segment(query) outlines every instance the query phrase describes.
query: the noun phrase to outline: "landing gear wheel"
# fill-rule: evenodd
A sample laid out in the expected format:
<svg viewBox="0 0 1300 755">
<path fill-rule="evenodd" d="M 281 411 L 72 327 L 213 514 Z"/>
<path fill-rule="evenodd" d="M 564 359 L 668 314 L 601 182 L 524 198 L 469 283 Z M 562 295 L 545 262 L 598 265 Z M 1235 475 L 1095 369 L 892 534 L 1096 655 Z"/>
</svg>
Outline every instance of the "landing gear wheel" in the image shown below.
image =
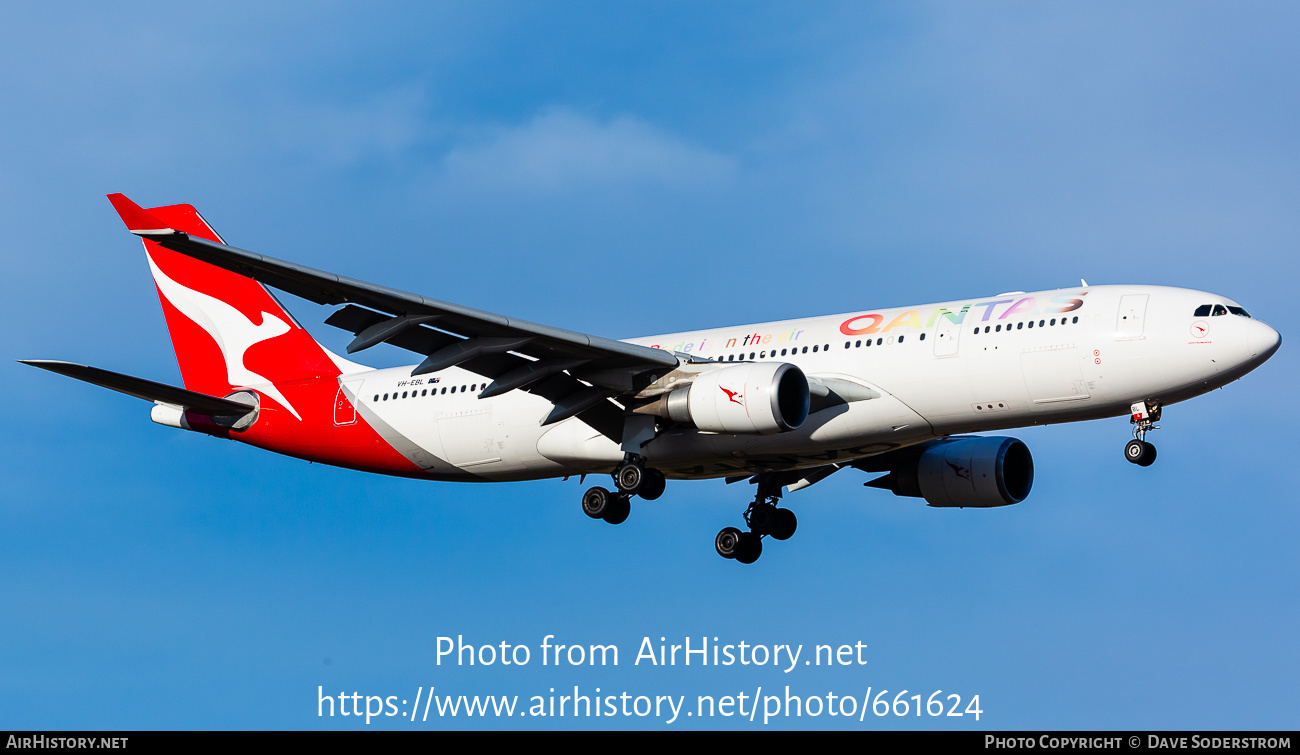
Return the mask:
<svg viewBox="0 0 1300 755">
<path fill-rule="evenodd" d="M 729 559 L 735 559 L 737 553 L 742 535 L 741 531 L 734 527 L 726 527 L 719 532 L 715 539 L 715 548 L 718 554 L 724 558 Z"/>
<path fill-rule="evenodd" d="M 762 550 L 762 543 L 761 536 L 753 532 L 741 534 L 736 552 L 735 558 L 739 563 L 749 564 L 753 563 L 761 556 Z"/>
<path fill-rule="evenodd" d="M 585 514 L 594 519 L 604 519 L 616 496 L 602 487 L 593 487 L 584 494 L 582 500 L 582 507 Z"/>
<path fill-rule="evenodd" d="M 611 524 L 620 524 L 626 520 L 630 513 L 630 502 L 627 496 L 621 495 L 612 496 L 613 500 L 602 518 L 607 522 Z"/>
<path fill-rule="evenodd" d="M 768 533 L 774 539 L 783 541 L 789 539 L 794 533 L 797 527 L 797 519 L 794 513 L 788 509 L 781 508 L 776 510 L 772 525 Z"/>
<path fill-rule="evenodd" d="M 615 484 L 621 492 L 631 495 L 637 493 L 646 481 L 647 475 L 646 470 L 638 464 L 629 463 L 621 466 L 614 472 Z"/>
<path fill-rule="evenodd" d="M 642 484 L 638 494 L 643 500 L 656 500 L 665 492 L 666 484 L 666 479 L 662 473 L 656 470 L 646 470 L 645 476 L 645 480 Z"/>
<path fill-rule="evenodd" d="M 1145 467 L 1149 466 L 1155 461 L 1156 455 L 1156 450 L 1153 445 L 1145 441 L 1137 439 L 1133 439 L 1126 444 L 1125 449 L 1125 458 L 1130 462 Z"/>
<path fill-rule="evenodd" d="M 749 511 L 748 522 L 752 530 L 759 535 L 770 534 L 775 523 L 778 510 L 774 505 L 767 503 L 755 503 Z"/>
</svg>

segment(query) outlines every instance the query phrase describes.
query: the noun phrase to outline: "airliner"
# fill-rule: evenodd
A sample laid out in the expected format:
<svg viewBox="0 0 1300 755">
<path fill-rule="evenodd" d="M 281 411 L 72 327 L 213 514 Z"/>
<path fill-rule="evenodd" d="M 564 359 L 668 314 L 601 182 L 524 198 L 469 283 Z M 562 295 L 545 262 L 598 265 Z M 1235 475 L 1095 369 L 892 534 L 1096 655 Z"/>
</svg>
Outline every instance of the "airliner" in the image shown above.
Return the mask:
<svg viewBox="0 0 1300 755">
<path fill-rule="evenodd" d="M 1165 407 L 1226 385 L 1261 365 L 1280 348 L 1280 335 L 1232 300 L 1202 291 L 1146 285 L 1081 286 L 620 340 L 564 330 L 376 285 L 229 246 L 190 204 L 144 209 L 119 193 L 108 197 L 131 233 L 141 237 L 182 374 L 182 388 L 65 361 L 23 360 L 28 364 L 154 402 L 150 418 L 162 425 L 235 440 L 285 455 L 362 471 L 427 480 L 489 482 L 610 474 L 612 489 L 591 486 L 580 499 L 585 515 L 616 525 L 629 518 L 632 499 L 657 500 L 671 480 L 724 479 L 756 486 L 740 527 L 725 527 L 714 537 L 717 554 L 744 564 L 760 558 L 764 539 L 787 540 L 798 521 L 781 499 L 848 467 L 877 476 L 863 484 L 925 501 L 929 506 L 985 508 L 1017 504 L 1029 495 L 1035 472 L 1030 450 L 1017 438 L 978 434 L 1016 428 L 1128 415 L 1134 431 L 1123 452 L 1131 463 L 1150 466 L 1157 452 L 1147 438 Z M 266 287 L 337 308 L 325 322 L 354 334 L 349 356 L 384 342 L 418 355 L 416 365 L 372 370 L 318 344 Z"/>
</svg>

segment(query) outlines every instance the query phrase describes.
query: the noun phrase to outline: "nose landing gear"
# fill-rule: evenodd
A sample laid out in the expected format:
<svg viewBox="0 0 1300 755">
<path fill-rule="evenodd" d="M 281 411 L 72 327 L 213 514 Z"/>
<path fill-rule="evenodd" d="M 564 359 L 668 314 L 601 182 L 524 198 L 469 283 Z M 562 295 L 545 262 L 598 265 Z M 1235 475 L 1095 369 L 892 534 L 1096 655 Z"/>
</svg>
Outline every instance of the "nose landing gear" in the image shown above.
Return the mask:
<svg viewBox="0 0 1300 755">
<path fill-rule="evenodd" d="M 1127 443 L 1125 447 L 1125 458 L 1130 462 L 1142 466 L 1150 466 L 1155 460 L 1157 453 L 1154 445 L 1146 441 L 1135 438 Z"/>
<path fill-rule="evenodd" d="M 1155 424 L 1161 417 L 1161 407 L 1158 403 L 1143 401 L 1132 404 L 1132 414 L 1129 421 L 1134 425 L 1134 438 L 1125 445 L 1125 457 L 1129 462 L 1145 467 L 1149 466 L 1155 461 L 1157 453 L 1155 446 L 1145 440 L 1145 436 L 1148 431 L 1160 428 Z"/>
<path fill-rule="evenodd" d="M 746 564 L 755 562 L 762 555 L 762 538 L 766 535 L 778 540 L 790 539 L 797 527 L 797 518 L 790 509 L 778 508 L 776 504 L 781 496 L 781 481 L 770 473 L 759 473 L 756 497 L 744 513 L 745 522 L 750 532 L 744 532 L 734 527 L 726 527 L 719 532 L 715 539 L 715 548 L 720 556 Z"/>
</svg>

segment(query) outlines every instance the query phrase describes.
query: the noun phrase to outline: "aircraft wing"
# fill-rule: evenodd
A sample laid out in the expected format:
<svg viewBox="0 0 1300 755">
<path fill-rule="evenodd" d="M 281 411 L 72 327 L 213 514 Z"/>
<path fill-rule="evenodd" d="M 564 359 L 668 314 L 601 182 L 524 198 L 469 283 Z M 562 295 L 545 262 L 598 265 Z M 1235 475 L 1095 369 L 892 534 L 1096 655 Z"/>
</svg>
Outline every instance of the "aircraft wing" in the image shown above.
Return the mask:
<svg viewBox="0 0 1300 755">
<path fill-rule="evenodd" d="M 132 233 L 170 249 L 320 304 L 344 306 L 325 321 L 357 335 L 347 349 L 350 354 L 385 341 L 425 356 L 411 374 L 418 375 L 458 366 L 494 380 L 484 393 L 484 398 L 522 387 L 559 403 L 545 424 L 583 413 L 610 396 L 634 393 L 659 375 L 677 366 L 678 358 L 665 351 L 539 324 L 434 299 L 326 272 L 176 231 L 119 193 L 108 197 Z"/>
</svg>

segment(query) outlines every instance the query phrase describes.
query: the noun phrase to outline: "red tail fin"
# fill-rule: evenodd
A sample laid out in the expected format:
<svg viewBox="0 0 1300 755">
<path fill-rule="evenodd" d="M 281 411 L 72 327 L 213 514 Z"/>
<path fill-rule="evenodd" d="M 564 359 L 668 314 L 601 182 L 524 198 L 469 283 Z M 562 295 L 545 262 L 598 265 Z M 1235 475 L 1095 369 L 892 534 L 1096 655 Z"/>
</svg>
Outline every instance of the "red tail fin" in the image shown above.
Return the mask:
<svg viewBox="0 0 1300 755">
<path fill-rule="evenodd" d="M 275 384 L 313 377 L 337 378 L 341 371 L 322 348 L 283 308 L 259 282 L 172 251 L 144 237 L 147 255 L 186 388 L 221 397 L 241 388 L 253 388 L 301 419 L 298 411 Z M 182 204 L 144 210 L 121 195 L 110 195 L 110 199 L 131 231 L 167 228 L 221 243 L 225 243 L 191 205 Z"/>
</svg>

